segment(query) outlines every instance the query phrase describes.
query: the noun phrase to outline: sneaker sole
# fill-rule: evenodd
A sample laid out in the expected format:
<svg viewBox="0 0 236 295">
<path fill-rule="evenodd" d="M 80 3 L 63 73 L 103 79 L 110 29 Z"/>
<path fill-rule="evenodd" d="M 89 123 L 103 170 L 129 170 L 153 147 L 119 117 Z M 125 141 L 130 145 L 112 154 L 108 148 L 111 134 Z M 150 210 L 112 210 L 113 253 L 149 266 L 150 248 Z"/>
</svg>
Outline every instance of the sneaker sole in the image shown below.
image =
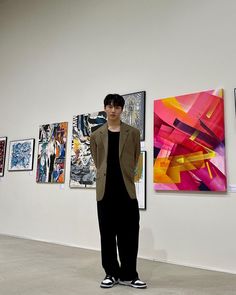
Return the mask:
<svg viewBox="0 0 236 295">
<path fill-rule="evenodd" d="M 111 288 L 118 284 L 118 282 L 113 283 L 115 284 L 110 285 L 106 285 L 100 284 L 100 287 L 103 288 Z"/>
<path fill-rule="evenodd" d="M 119 284 L 122 285 L 132 287 L 138 289 L 143 289 L 147 288 L 147 285 L 141 286 L 134 285 L 130 283 L 126 282 L 128 283 L 120 281 Z"/>
</svg>

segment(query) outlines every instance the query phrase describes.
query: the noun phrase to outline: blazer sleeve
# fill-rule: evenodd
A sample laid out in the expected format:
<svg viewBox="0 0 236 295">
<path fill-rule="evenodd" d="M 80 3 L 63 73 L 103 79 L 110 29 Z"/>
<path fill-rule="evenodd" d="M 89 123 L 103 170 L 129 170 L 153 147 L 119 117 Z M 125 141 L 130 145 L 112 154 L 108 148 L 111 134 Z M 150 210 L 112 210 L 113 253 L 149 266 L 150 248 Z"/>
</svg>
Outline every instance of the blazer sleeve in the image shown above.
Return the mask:
<svg viewBox="0 0 236 295">
<path fill-rule="evenodd" d="M 97 166 L 97 146 L 95 137 L 92 132 L 90 139 L 90 148 L 92 157 L 94 161 L 96 168 Z"/>
</svg>

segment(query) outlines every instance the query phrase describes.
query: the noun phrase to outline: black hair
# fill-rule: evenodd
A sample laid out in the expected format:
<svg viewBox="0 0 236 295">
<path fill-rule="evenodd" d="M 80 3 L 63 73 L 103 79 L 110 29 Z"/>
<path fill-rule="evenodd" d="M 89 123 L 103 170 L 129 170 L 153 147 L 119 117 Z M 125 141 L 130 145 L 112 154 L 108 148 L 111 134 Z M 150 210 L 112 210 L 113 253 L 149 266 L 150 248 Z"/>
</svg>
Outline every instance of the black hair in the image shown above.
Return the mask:
<svg viewBox="0 0 236 295">
<path fill-rule="evenodd" d="M 106 107 L 107 105 L 120 106 L 123 110 L 124 104 L 125 106 L 125 101 L 123 97 L 121 95 L 117 94 L 109 94 L 105 97 L 104 102 L 104 107 Z"/>
</svg>

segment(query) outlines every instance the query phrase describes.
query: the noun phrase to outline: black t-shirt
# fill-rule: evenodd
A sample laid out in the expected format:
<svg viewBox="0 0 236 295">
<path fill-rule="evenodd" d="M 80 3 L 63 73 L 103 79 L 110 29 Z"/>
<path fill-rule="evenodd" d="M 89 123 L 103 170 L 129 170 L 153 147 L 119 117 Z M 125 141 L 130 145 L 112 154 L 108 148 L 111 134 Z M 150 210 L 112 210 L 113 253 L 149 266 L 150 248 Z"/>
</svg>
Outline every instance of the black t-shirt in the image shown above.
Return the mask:
<svg viewBox="0 0 236 295">
<path fill-rule="evenodd" d="M 126 197 L 128 193 L 127 193 L 122 174 L 120 166 L 119 157 L 119 142 L 120 132 L 112 132 L 108 130 L 108 147 L 107 166 L 106 179 L 105 196 L 111 198 L 119 198 Z"/>
</svg>

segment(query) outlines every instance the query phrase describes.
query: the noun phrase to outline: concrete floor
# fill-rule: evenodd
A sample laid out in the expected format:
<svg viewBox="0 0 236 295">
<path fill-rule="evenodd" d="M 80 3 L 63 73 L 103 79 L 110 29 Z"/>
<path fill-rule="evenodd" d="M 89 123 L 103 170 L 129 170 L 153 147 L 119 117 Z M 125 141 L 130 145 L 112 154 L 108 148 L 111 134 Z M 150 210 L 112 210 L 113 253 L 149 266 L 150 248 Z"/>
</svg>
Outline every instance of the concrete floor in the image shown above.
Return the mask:
<svg viewBox="0 0 236 295">
<path fill-rule="evenodd" d="M 99 286 L 100 281 L 104 276 L 100 263 L 100 252 L 88 250 L 17 238 L 0 235 L 0 295 L 97 295 L 103 294 L 125 295 L 139 294 L 166 295 L 231 295 L 236 294 L 236 275 L 197 269 L 150 261 L 142 259 L 138 261 L 140 277 L 147 282 L 148 288 L 144 290 L 137 290 L 130 287 L 118 285 L 110 289 L 101 289 Z"/>
</svg>

